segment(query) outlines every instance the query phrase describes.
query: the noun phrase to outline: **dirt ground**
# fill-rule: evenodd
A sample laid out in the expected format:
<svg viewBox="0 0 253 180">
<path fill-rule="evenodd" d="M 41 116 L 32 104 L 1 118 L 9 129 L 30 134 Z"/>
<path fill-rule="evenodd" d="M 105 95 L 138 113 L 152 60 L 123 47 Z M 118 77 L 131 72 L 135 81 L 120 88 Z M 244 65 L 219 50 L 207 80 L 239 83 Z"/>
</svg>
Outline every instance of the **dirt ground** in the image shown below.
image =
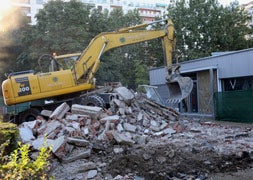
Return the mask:
<svg viewBox="0 0 253 180">
<path fill-rule="evenodd" d="M 220 156 L 213 152 L 209 150 L 190 152 L 186 150 L 178 148 L 171 144 L 165 144 L 154 143 L 145 147 L 138 147 L 131 149 L 128 155 L 117 156 L 113 158 L 110 164 L 108 169 L 112 175 L 133 173 L 143 177 L 148 180 L 157 179 L 171 179 L 175 178 L 184 179 L 206 179 L 206 178 L 215 180 L 227 178 L 228 179 L 234 178 L 235 179 L 239 178 L 248 179 L 247 177 L 253 177 L 252 175 L 253 171 L 249 169 L 250 170 L 244 171 L 240 171 L 236 173 L 232 173 L 240 169 L 249 168 L 251 161 L 249 157 L 245 157 L 238 159 L 232 156 L 223 157 L 225 156 Z"/>
<path fill-rule="evenodd" d="M 209 175 L 208 179 L 211 180 L 249 180 L 253 178 L 253 169 L 251 168 L 244 170 L 240 170 L 237 172 L 218 173 Z"/>
<path fill-rule="evenodd" d="M 235 172 L 233 171 L 229 172 L 217 173 L 209 174 L 208 179 L 211 180 L 249 180 L 253 178 L 253 164 L 251 163 L 247 165 L 249 166 L 244 168 L 246 169 L 239 170 Z M 231 126 L 232 127 L 238 127 L 253 128 L 253 122 L 252 124 L 246 123 L 240 123 L 225 121 L 219 121 L 211 120 L 214 122 L 218 124 Z"/>
<path fill-rule="evenodd" d="M 65 179 L 69 177 L 68 179 L 83 179 L 81 178 L 88 174 L 78 168 L 82 163 L 93 162 L 99 167 L 99 170 L 96 179 L 112 179 L 120 174 L 123 179 L 149 180 L 160 179 L 194 179 L 225 180 L 245 180 L 252 179 L 253 175 L 253 168 L 251 150 L 247 151 L 243 151 L 238 154 L 228 154 L 226 155 L 218 153 L 211 146 L 200 144 L 204 142 L 197 141 L 193 144 L 181 144 L 180 141 L 163 140 L 161 141 L 157 139 L 149 139 L 147 144 L 125 145 L 112 144 L 105 149 L 93 148 L 93 152 L 91 157 L 83 161 L 74 162 L 66 164 L 57 164 L 53 173 L 57 179 Z M 249 130 L 253 128 L 253 124 L 247 124 L 228 122 L 208 121 L 227 128 L 245 128 Z M 122 153 L 116 153 L 112 150 L 118 147 L 122 149 Z M 192 137 L 193 139 L 198 137 Z"/>
</svg>

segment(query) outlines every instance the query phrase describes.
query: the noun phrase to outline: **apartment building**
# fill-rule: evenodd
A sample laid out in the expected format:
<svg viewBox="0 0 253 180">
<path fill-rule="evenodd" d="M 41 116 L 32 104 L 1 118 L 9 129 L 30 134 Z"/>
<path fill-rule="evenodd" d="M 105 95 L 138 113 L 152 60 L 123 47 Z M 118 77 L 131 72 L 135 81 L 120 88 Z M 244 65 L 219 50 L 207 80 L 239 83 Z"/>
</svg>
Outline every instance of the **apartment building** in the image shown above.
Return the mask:
<svg viewBox="0 0 253 180">
<path fill-rule="evenodd" d="M 251 16 L 251 21 L 249 22 L 249 26 L 253 27 L 253 1 L 250 2 L 245 4 L 242 4 L 241 7 L 245 9 Z"/>
<path fill-rule="evenodd" d="M 43 4 L 45 3 L 45 0 L 11 0 L 12 4 L 13 7 L 17 7 L 21 8 L 22 12 L 27 16 L 28 22 L 32 23 L 30 24 L 35 24 L 36 22 L 35 15 L 39 10 L 43 8 Z"/>
<path fill-rule="evenodd" d="M 176 2 L 176 0 L 79 0 L 83 3 L 99 9 L 102 11 L 108 8 L 109 12 L 116 8 L 118 8 L 122 9 L 124 13 L 127 13 L 129 10 L 138 9 L 141 19 L 145 22 L 149 22 L 153 21 L 156 17 L 160 17 L 166 13 L 167 8 L 169 4 L 172 4 Z M 20 7 L 22 10 L 26 15 L 28 19 L 31 24 L 35 24 L 36 22 L 35 15 L 38 13 L 39 9 L 42 9 L 44 4 L 48 2 L 50 0 L 10 0 L 12 1 L 12 5 L 15 6 Z M 64 1 L 68 1 L 70 0 L 66 0 Z"/>
</svg>

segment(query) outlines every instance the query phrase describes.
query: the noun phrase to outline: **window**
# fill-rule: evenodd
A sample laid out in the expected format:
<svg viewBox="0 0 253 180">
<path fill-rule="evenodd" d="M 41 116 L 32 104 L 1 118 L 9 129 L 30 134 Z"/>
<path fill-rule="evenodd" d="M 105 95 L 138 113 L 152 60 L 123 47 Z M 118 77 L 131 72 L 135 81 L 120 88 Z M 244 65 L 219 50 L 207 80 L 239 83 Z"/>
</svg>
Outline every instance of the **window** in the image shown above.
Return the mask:
<svg viewBox="0 0 253 180">
<path fill-rule="evenodd" d="M 21 7 L 21 10 L 25 15 L 30 14 L 31 10 L 30 7 Z"/>
<path fill-rule="evenodd" d="M 30 0 L 16 0 L 13 2 L 19 3 L 30 4 Z"/>
<path fill-rule="evenodd" d="M 97 9 L 100 11 L 102 11 L 102 6 L 98 6 Z"/>
<path fill-rule="evenodd" d="M 39 4 L 43 4 L 43 0 L 36 0 L 36 3 Z"/>
<path fill-rule="evenodd" d="M 250 77 L 243 77 L 233 78 L 223 79 L 222 81 L 223 87 L 223 91 L 227 91 L 244 90 L 253 89 L 253 78 L 252 76 Z"/>
</svg>

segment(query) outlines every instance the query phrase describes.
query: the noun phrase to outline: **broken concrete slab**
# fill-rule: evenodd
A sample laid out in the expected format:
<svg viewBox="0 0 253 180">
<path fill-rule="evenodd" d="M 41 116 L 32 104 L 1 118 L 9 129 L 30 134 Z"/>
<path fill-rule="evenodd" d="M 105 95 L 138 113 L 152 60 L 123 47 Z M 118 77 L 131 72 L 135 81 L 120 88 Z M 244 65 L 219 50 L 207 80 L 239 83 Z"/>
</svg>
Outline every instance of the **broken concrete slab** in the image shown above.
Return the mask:
<svg viewBox="0 0 253 180">
<path fill-rule="evenodd" d="M 122 144 L 133 144 L 136 142 L 134 141 L 125 134 L 123 133 L 119 133 L 115 131 L 112 131 L 112 134 L 114 138 L 117 142 L 117 143 Z"/>
<path fill-rule="evenodd" d="M 125 149 L 118 147 L 116 148 L 114 148 L 113 151 L 115 154 L 119 154 L 125 151 L 123 150 Z"/>
<path fill-rule="evenodd" d="M 124 129 L 122 125 L 123 124 L 118 124 L 116 127 L 118 132 L 122 132 Z"/>
<path fill-rule="evenodd" d="M 131 100 L 133 100 L 135 96 L 134 96 L 133 92 L 132 92 L 128 89 L 125 87 L 117 87 L 119 88 L 115 88 L 114 90 L 124 101 L 127 105 L 131 105 Z"/>
<path fill-rule="evenodd" d="M 126 108 L 126 104 L 122 101 L 118 99 L 112 99 L 111 103 L 113 103 L 119 108 Z"/>
<path fill-rule="evenodd" d="M 90 157 L 91 153 L 91 150 L 89 149 L 85 151 L 84 151 L 72 156 L 64 158 L 63 160 L 62 158 L 62 162 L 67 163 L 73 162 L 73 161 L 81 159 L 85 159 L 89 157 Z"/>
<path fill-rule="evenodd" d="M 68 126 L 72 127 L 76 130 L 80 130 L 80 123 L 74 121 L 70 123 L 69 122 Z"/>
<path fill-rule="evenodd" d="M 49 135 L 51 132 L 60 127 L 61 127 L 62 124 L 58 121 L 56 120 L 52 120 L 48 122 L 44 131 L 45 136 L 46 135 Z"/>
<path fill-rule="evenodd" d="M 47 139 L 43 136 L 41 136 L 36 139 L 32 141 L 31 145 L 34 149 L 39 150 L 41 149 L 39 148 L 46 147 L 52 147 L 54 143 L 54 140 L 48 139 Z"/>
<path fill-rule="evenodd" d="M 97 175 L 97 170 L 91 170 L 89 171 L 88 172 L 87 179 L 92 179 L 96 177 Z"/>
<path fill-rule="evenodd" d="M 58 138 L 51 142 L 52 144 L 51 143 L 52 147 L 52 151 L 57 157 L 61 159 L 62 158 L 66 155 L 66 152 L 65 147 L 66 141 L 64 136 L 62 136 Z"/>
<path fill-rule="evenodd" d="M 70 109 L 69 105 L 65 102 L 63 103 L 55 109 L 49 117 L 49 118 L 54 119 L 62 119 L 65 115 Z"/>
<path fill-rule="evenodd" d="M 75 130 L 73 127 L 63 126 L 62 128 L 63 134 L 69 135 L 73 133 Z"/>
<path fill-rule="evenodd" d="M 137 127 L 129 123 L 123 123 L 124 130 L 127 131 L 132 132 L 136 132 Z"/>
<path fill-rule="evenodd" d="M 167 134 L 171 134 L 170 135 L 177 133 L 176 132 L 172 127 L 171 129 L 170 127 L 165 129 L 164 128 L 163 133 L 167 135 Z"/>
<path fill-rule="evenodd" d="M 67 137 L 67 142 L 74 145 L 83 147 L 87 147 L 89 145 L 89 141 L 88 141 L 84 139 L 79 137 L 80 138 L 76 137 Z"/>
<path fill-rule="evenodd" d="M 94 107 L 81 105 L 77 104 L 73 104 L 71 108 L 71 112 L 75 114 L 79 114 L 88 115 L 92 118 L 94 119 L 98 119 L 99 116 L 103 113 L 103 109 L 100 107 Z"/>
<path fill-rule="evenodd" d="M 43 116 L 48 117 L 50 117 L 52 115 L 53 111 L 44 109 L 45 110 L 42 110 L 40 114 Z"/>
<path fill-rule="evenodd" d="M 40 122 L 38 121 L 40 120 L 35 120 L 33 121 L 25 122 L 21 125 L 28 127 L 33 130 L 34 129 L 38 127 Z"/>
<path fill-rule="evenodd" d="M 19 133 L 21 140 L 23 143 L 27 143 L 30 142 L 30 141 L 35 139 L 35 137 L 34 137 L 32 129 L 27 126 L 22 126 L 20 127 L 19 128 Z"/>
<path fill-rule="evenodd" d="M 116 115 L 112 115 L 114 116 L 108 116 L 103 118 L 98 121 L 103 124 L 105 124 L 108 120 L 111 124 L 112 123 L 118 124 L 120 119 L 120 116 Z"/>
<path fill-rule="evenodd" d="M 86 162 L 88 163 L 81 164 L 78 168 L 77 172 L 82 173 L 80 172 L 85 172 L 90 170 L 94 170 L 98 168 L 97 167 L 95 163 L 91 162 Z"/>
</svg>

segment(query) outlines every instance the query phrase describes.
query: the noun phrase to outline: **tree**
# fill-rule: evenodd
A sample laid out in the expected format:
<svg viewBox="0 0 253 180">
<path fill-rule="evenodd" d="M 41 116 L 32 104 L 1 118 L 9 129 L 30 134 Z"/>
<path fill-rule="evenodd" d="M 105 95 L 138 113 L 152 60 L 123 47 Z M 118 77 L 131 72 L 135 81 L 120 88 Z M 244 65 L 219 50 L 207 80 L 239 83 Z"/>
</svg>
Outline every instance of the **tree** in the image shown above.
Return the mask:
<svg viewBox="0 0 253 180">
<path fill-rule="evenodd" d="M 234 2 L 229 6 L 223 7 L 222 5 L 218 4 L 217 0 L 182 0 L 177 2 L 175 7 L 170 6 L 168 9 L 168 15 L 173 21 L 175 25 L 177 41 L 177 47 L 180 52 L 180 61 L 193 59 L 208 56 L 213 52 L 218 51 L 228 51 L 237 50 L 241 49 L 248 48 L 248 40 L 244 37 L 251 32 L 250 28 L 246 25 L 249 19 L 249 15 L 242 9 L 238 5 L 238 3 Z"/>
<path fill-rule="evenodd" d="M 31 40 L 31 45 L 29 50 L 31 58 L 36 58 L 45 53 L 50 54 L 56 51 L 57 55 L 82 51 L 88 44 L 90 39 L 88 31 L 89 14 L 90 8 L 81 2 L 76 0 L 72 0 L 68 2 L 64 2 L 60 0 L 50 1 L 46 4 L 45 4 L 44 8 L 40 10 L 36 16 L 37 22 L 34 28 L 33 32 L 33 36 Z"/>
<path fill-rule="evenodd" d="M 135 84 L 138 85 L 142 85 L 149 84 L 148 71 L 148 67 L 144 64 L 143 63 L 141 60 L 136 60 L 134 61 L 135 63 Z"/>
<path fill-rule="evenodd" d="M 90 35 L 90 38 L 92 38 L 101 33 L 102 32 L 108 31 L 110 28 L 110 27 L 107 22 L 108 22 L 109 15 L 109 11 L 107 9 L 102 12 L 99 9 L 95 8 L 94 10 L 93 8 L 90 14 L 89 22 L 88 31 Z"/>
<path fill-rule="evenodd" d="M 101 60 L 101 64 L 96 77 L 97 77 L 99 84 L 107 81 L 120 81 L 124 85 L 130 88 L 135 89 L 137 85 L 136 82 L 136 75 L 134 69 L 136 69 L 135 64 L 135 60 L 143 58 L 143 43 L 138 43 L 140 44 L 135 44 L 122 47 L 111 50 L 103 55 L 102 54 Z M 109 31 L 116 30 L 125 27 L 129 27 L 135 25 L 142 23 L 141 22 L 138 11 L 134 10 L 135 11 L 130 11 L 126 14 L 123 14 L 123 11 L 120 9 L 114 9 L 109 15 L 105 22 L 110 29 L 106 29 Z"/>
<path fill-rule="evenodd" d="M 146 59 L 143 59 L 145 64 L 150 68 L 155 67 L 166 66 L 166 61 L 163 50 L 162 41 L 160 38 L 158 39 L 154 39 L 150 41 L 146 44 L 146 56 L 143 57 Z M 153 29 L 159 29 L 159 30 L 163 28 L 163 24 L 157 23 L 152 26 Z M 155 20 L 156 21 L 161 21 L 162 19 L 157 17 Z M 165 21 L 165 18 L 164 19 Z"/>
</svg>

